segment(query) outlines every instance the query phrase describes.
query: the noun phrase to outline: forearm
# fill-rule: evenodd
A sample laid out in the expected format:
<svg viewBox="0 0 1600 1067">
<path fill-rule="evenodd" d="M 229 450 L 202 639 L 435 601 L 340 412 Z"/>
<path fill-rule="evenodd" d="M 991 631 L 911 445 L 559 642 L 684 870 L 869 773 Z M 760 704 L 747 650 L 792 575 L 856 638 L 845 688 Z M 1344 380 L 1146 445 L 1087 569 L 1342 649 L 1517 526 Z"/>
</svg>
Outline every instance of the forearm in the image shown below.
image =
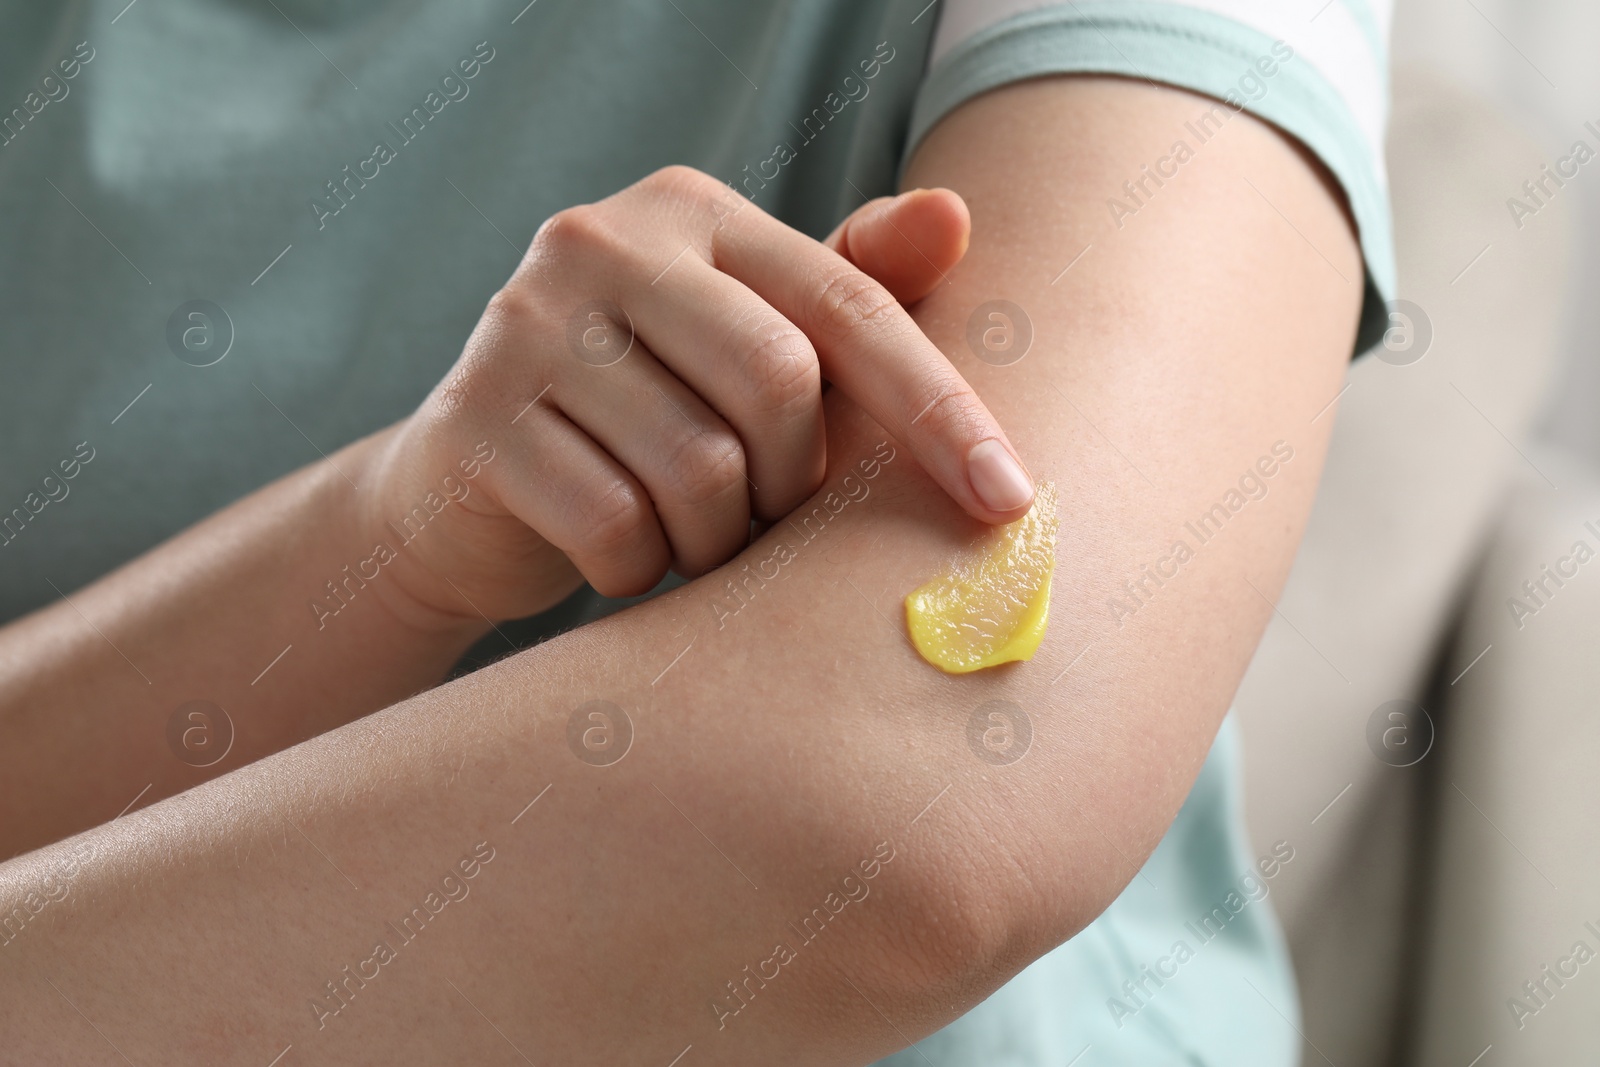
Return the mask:
<svg viewBox="0 0 1600 1067">
<path fill-rule="evenodd" d="M 1187 792 L 1271 608 L 1308 510 L 1330 418 L 1312 419 L 1337 391 L 1358 301 L 1358 258 L 1336 201 L 1277 134 L 1240 117 L 1136 224 L 1110 232 L 1103 202 L 1202 105 L 1196 98 L 1134 83 L 1088 80 L 1032 83 L 975 101 L 942 124 L 908 176 L 967 196 L 975 216 L 968 260 L 917 310 L 926 331 L 957 360 L 1041 479 L 1062 491 L 1051 627 L 1033 661 L 966 676 L 946 676 L 922 661 L 907 644 L 900 598 L 983 535 L 902 453 L 866 474 L 882 432 L 845 401 L 829 399 L 829 471 L 822 492 L 728 569 L 78 839 L 94 848 L 69 897 L 47 906 L 0 953 L 0 1008 L 20 1054 L 101 1040 L 37 977 L 95 960 L 95 983 L 62 990 L 134 1059 L 196 1060 L 245 1047 L 266 1061 L 293 1042 L 294 1054 L 334 1062 L 417 1062 L 505 1047 L 482 1017 L 535 1062 L 669 1061 L 692 1043 L 696 1062 L 864 1063 L 953 1019 L 1021 966 L 1081 927 L 1131 878 Z M 1016 365 L 992 368 L 964 354 L 971 309 L 997 295 L 1029 309 L 1034 350 Z M 574 712 L 590 699 L 627 710 L 636 732 L 621 762 L 597 767 L 578 758 L 568 739 Z M 1018 704 L 1034 735 L 1025 758 L 1002 766 L 977 756 L 967 736 L 976 707 L 993 698 Z M 497 855 L 414 944 L 385 922 L 397 922 L 479 841 Z M 1267 491 L 1199 545 L 1184 528 L 1237 488 L 1242 474 L 1285 441 L 1293 458 L 1274 467 Z M 885 841 L 895 850 L 809 941 L 801 922 Z M 0 867 L 6 905 L 37 884 L 73 842 Z M 324 987 L 344 966 L 379 974 L 341 1004 Z M 1163 585 L 1144 578 L 1180 536 L 1195 547 Z M 735 599 L 724 584 L 747 563 L 761 578 Z M 180 1011 L 209 1023 L 175 1031 L 151 1021 Z M 1146 593 L 1120 615 L 1107 608 L 1135 580 Z M 380 939 L 398 951 L 385 963 L 366 965 Z"/>
<path fill-rule="evenodd" d="M 132 802 L 150 803 L 435 684 L 486 623 L 421 615 L 389 587 L 387 570 L 371 561 L 377 532 L 349 520 L 349 505 L 380 434 L 268 486 L 93 584 L 0 630 L 0 857 L 8 857 L 114 817 Z"/>
</svg>

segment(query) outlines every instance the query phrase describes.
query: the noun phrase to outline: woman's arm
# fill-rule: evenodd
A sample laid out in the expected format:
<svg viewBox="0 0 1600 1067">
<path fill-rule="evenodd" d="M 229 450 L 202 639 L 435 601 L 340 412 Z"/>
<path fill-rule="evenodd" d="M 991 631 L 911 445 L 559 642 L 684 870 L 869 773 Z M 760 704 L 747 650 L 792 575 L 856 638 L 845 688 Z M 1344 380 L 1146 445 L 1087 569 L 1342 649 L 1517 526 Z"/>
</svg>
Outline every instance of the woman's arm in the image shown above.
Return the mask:
<svg viewBox="0 0 1600 1067">
<path fill-rule="evenodd" d="M 489 624 L 483 620 L 420 612 L 396 592 L 389 573 L 371 580 L 374 534 L 350 519 L 355 480 L 391 432 L 387 430 L 343 449 L 326 462 L 296 471 L 195 526 L 101 580 L 0 630 L 0 858 L 27 851 L 176 792 L 435 685 Z M 555 599 L 572 573 L 549 562 L 545 569 Z"/>
<path fill-rule="evenodd" d="M 900 598 L 985 535 L 902 452 L 890 458 L 883 431 L 839 395 L 828 399 L 829 465 L 823 491 L 720 572 L 82 836 L 0 866 L 0 916 L 27 914 L 0 948 L 0 1030 L 16 1063 L 114 1061 L 109 1043 L 133 1061 L 268 1063 L 287 1048 L 294 1062 L 865 1063 L 948 1022 L 1099 913 L 1135 873 L 1184 798 L 1259 637 L 1309 509 L 1331 417 L 1312 420 L 1337 392 L 1354 334 L 1362 265 L 1339 199 L 1316 169 L 1277 132 L 1239 115 L 1119 230 L 1104 204 L 1209 103 L 1182 92 L 1117 79 L 1061 78 L 1029 82 L 980 97 L 946 118 L 921 149 L 906 181 L 954 187 L 973 207 L 972 250 L 916 315 L 1002 420 L 1036 477 L 1059 486 L 1061 525 L 1048 636 L 1033 662 L 951 677 L 920 661 L 906 639 Z M 1023 307 L 1035 331 L 1031 351 L 1010 366 L 989 366 L 966 351 L 968 319 L 994 298 Z M 991 699 L 1014 701 L 1031 722 L 1031 747 L 1009 764 L 968 742 L 974 711 Z M 591 700 L 611 701 L 631 720 L 631 748 L 607 766 L 620 723 L 588 719 Z"/>
<path fill-rule="evenodd" d="M 1012 513 L 986 513 L 959 467 L 974 443 L 1000 433 L 981 403 L 901 309 L 931 290 L 967 247 L 967 209 L 949 191 L 923 190 L 862 206 L 823 244 L 791 231 L 702 173 L 670 167 L 599 203 L 559 213 L 542 227 L 521 267 L 492 302 L 456 366 L 410 418 L 273 483 L 62 601 L 0 629 L 0 860 L 163 798 L 437 684 L 469 644 L 497 622 L 551 608 L 587 578 L 611 596 L 648 592 L 671 564 L 698 574 L 748 544 L 751 517 L 776 518 L 814 491 L 824 469 L 819 363 L 844 356 L 849 369 L 833 377 L 947 473 L 946 486 L 993 522 L 1023 514 L 1032 495 L 1011 502 Z M 887 312 L 815 347 L 738 279 L 757 287 L 853 264 L 851 299 Z M 686 240 L 707 242 L 725 224 L 729 232 L 756 227 L 787 242 L 781 261 L 725 274 L 687 254 Z M 595 307 L 595 294 L 612 294 L 632 308 L 626 339 L 591 324 L 573 350 L 573 307 Z M 963 394 L 965 418 L 907 428 L 930 377 Z M 655 287 L 661 263 L 674 265 L 674 279 Z M 898 326 L 897 345 L 870 344 Z"/>
</svg>

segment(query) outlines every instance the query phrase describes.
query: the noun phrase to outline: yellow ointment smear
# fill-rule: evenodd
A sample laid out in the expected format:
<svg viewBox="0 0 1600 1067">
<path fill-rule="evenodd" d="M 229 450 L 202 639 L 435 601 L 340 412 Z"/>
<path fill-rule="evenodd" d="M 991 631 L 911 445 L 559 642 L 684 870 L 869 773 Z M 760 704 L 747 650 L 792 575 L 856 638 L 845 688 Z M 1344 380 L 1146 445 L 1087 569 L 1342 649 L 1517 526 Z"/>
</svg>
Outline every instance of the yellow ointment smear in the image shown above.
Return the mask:
<svg viewBox="0 0 1600 1067">
<path fill-rule="evenodd" d="M 1047 629 L 1050 587 L 1058 525 L 1056 488 L 1049 482 L 1037 486 L 1034 506 L 1023 518 L 1000 529 L 976 560 L 960 561 L 906 596 L 907 631 L 919 653 L 930 663 L 949 673 L 966 673 L 1008 662 L 1031 660 Z"/>
</svg>

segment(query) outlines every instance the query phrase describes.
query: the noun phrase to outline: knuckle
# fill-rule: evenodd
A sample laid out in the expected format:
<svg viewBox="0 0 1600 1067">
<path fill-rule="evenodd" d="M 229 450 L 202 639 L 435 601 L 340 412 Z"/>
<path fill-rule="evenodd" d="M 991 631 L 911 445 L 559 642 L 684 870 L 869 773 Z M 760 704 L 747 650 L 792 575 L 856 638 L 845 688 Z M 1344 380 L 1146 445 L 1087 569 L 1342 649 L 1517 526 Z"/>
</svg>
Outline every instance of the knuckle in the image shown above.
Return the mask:
<svg viewBox="0 0 1600 1067">
<path fill-rule="evenodd" d="M 629 544 L 645 522 L 645 504 L 633 487 L 621 479 L 608 478 L 602 482 L 587 487 L 579 495 L 578 510 L 583 526 L 583 534 L 589 548 L 602 554 Z"/>
<path fill-rule="evenodd" d="M 731 434 L 707 431 L 684 437 L 671 452 L 668 465 L 669 490 L 677 502 L 694 508 L 709 503 L 743 481 L 745 467 L 743 449 L 738 439 Z"/>
<path fill-rule="evenodd" d="M 480 319 L 479 332 L 484 333 L 491 340 L 508 333 L 524 330 L 532 325 L 538 318 L 533 302 L 522 288 L 515 284 L 508 284 L 500 289 L 490 298 Z"/>
<path fill-rule="evenodd" d="M 531 253 L 539 258 L 551 257 L 560 260 L 587 257 L 597 252 L 602 252 L 614 246 L 615 236 L 606 220 L 606 213 L 598 204 L 585 204 L 565 208 L 551 216 L 542 223 L 534 236 Z"/>
<path fill-rule="evenodd" d="M 746 325 L 746 337 L 743 345 L 741 382 L 747 392 L 745 402 L 754 410 L 781 416 L 806 406 L 820 394 L 821 374 L 816 352 L 809 339 L 793 325 L 777 316 Z"/>
<path fill-rule="evenodd" d="M 870 276 L 858 270 L 848 269 L 835 272 L 824 280 L 817 298 L 817 303 L 824 326 L 837 337 L 867 328 L 876 328 L 893 321 L 900 306 L 893 296 Z"/>
<path fill-rule="evenodd" d="M 653 191 L 684 199 L 702 197 L 713 191 L 723 189 L 722 183 L 700 170 L 681 164 L 673 164 L 658 169 L 642 180 L 641 184 Z"/>
<path fill-rule="evenodd" d="M 724 221 L 739 209 L 745 201 L 731 190 L 730 186 L 703 171 L 683 165 L 670 165 L 654 172 L 632 187 L 643 197 L 652 222 L 671 229 L 677 237 L 688 237 L 707 258 L 714 256 L 717 232 Z"/>
</svg>

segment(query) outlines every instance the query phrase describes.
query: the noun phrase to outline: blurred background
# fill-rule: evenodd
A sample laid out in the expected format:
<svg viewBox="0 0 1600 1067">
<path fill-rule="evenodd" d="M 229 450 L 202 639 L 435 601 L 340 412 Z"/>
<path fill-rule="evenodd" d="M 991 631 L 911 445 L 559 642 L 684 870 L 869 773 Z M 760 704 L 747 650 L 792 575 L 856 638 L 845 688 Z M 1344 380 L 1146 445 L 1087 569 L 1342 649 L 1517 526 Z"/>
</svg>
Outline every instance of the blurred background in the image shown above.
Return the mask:
<svg viewBox="0 0 1600 1067">
<path fill-rule="evenodd" d="M 1386 346 L 1351 369 L 1323 491 L 1295 571 L 1238 699 L 1248 759 L 1247 803 L 1258 854 L 1285 840 L 1297 854 L 1273 892 L 1300 971 L 1305 1063 L 1469 1066 L 1600 1063 L 1600 707 L 1600 361 L 1597 356 L 1600 206 L 1600 6 L 1589 0 L 1398 0 L 1393 29 L 1394 104 L 1389 147 L 1399 263 L 1399 293 Z"/>
<path fill-rule="evenodd" d="M 1393 57 L 1396 70 L 1419 68 L 1436 72 L 1491 104 L 1540 154 L 1540 162 L 1553 164 L 1580 139 L 1600 153 L 1600 135 L 1583 127 L 1588 121 L 1600 128 L 1600 65 L 1594 51 L 1600 40 L 1600 5 L 1579 0 L 1399 0 L 1394 26 Z M 1600 198 L 1600 182 L 1582 180 L 1590 169 L 1584 166 L 1580 178 L 1559 191 L 1560 198 L 1570 198 L 1568 219 L 1575 256 L 1565 285 L 1577 298 L 1562 308 L 1559 379 L 1552 388 L 1538 428 L 1540 437 L 1561 445 L 1593 469 L 1600 469 L 1600 419 L 1596 419 L 1596 403 L 1600 398 L 1600 363 L 1590 340 L 1600 322 L 1600 305 L 1578 294 L 1594 293 L 1600 264 L 1593 241 Z"/>
</svg>

